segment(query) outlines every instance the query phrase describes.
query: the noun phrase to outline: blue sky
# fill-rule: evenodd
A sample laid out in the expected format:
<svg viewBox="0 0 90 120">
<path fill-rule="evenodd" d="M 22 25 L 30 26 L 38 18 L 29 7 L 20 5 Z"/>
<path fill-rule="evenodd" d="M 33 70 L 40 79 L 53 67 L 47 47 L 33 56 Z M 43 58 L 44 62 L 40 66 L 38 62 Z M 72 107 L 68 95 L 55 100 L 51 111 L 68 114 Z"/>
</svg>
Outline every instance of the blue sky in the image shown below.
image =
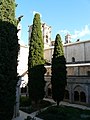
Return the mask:
<svg viewBox="0 0 90 120">
<path fill-rule="evenodd" d="M 16 0 L 16 2 L 18 5 L 16 9 L 16 17 L 17 19 L 20 15 L 24 15 L 24 16 L 21 21 L 22 29 L 22 38 L 21 36 L 22 41 L 26 44 L 28 43 L 28 26 L 32 24 L 33 23 L 33 19 L 35 12 L 36 12 L 40 13 L 41 17 L 41 21 L 45 22 L 46 24 L 51 26 L 52 28 L 52 40 L 54 40 L 56 36 L 57 32 L 58 33 L 61 35 L 62 41 L 64 41 L 65 35 L 68 33 L 72 35 L 72 40 L 70 41 L 74 42 L 78 39 L 83 40 L 90 40 L 90 0 Z"/>
</svg>

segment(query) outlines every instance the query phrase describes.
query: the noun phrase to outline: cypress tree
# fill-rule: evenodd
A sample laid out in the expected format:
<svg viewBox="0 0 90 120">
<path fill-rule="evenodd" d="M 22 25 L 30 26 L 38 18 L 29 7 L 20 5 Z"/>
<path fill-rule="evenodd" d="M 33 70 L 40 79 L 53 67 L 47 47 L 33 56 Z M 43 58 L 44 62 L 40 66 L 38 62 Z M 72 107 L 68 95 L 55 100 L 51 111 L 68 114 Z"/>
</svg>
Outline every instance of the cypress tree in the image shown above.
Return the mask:
<svg viewBox="0 0 90 120">
<path fill-rule="evenodd" d="M 31 100 L 31 102 L 34 101 L 36 105 L 40 100 L 44 99 L 43 98 L 45 93 L 44 90 L 45 83 L 44 78 L 45 69 L 44 66 L 44 45 L 43 41 L 41 27 L 40 16 L 37 12 L 34 16 L 32 28 L 32 31 L 31 36 L 29 42 L 29 50 L 28 65 L 28 75 L 29 83 L 28 81 L 29 92 L 29 96 Z"/>
<path fill-rule="evenodd" d="M 17 77 L 17 60 L 19 47 L 18 43 L 17 32 L 17 20 L 15 18 L 15 9 L 16 3 L 15 5 L 15 0 L 0 0 L 0 120 L 11 120 L 13 116 L 14 108 L 16 97 L 16 86 L 18 78 Z"/>
<path fill-rule="evenodd" d="M 52 98 L 55 99 L 53 100 L 57 102 L 57 105 L 59 105 L 59 102 L 63 100 L 64 96 L 65 87 L 67 82 L 66 81 L 66 73 L 67 75 L 66 68 L 66 61 L 64 55 L 63 47 L 60 35 L 58 34 L 57 33 L 55 40 L 55 44 L 53 56 L 52 61 L 52 74 L 51 78 L 52 90 Z"/>
</svg>

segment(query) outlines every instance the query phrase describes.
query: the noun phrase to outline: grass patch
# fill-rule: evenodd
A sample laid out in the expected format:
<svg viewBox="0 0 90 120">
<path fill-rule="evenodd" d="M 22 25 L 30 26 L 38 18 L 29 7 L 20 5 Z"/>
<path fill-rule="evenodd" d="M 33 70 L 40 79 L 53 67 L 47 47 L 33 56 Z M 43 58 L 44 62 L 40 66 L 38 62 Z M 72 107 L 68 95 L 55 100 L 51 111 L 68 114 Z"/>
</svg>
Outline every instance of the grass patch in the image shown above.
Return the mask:
<svg viewBox="0 0 90 120">
<path fill-rule="evenodd" d="M 90 111 L 88 110 L 84 110 L 80 109 L 67 106 L 63 106 L 57 107 L 58 106 L 54 106 L 50 107 L 46 110 L 38 114 L 37 117 L 39 117 L 45 120 L 90 120 Z"/>
</svg>

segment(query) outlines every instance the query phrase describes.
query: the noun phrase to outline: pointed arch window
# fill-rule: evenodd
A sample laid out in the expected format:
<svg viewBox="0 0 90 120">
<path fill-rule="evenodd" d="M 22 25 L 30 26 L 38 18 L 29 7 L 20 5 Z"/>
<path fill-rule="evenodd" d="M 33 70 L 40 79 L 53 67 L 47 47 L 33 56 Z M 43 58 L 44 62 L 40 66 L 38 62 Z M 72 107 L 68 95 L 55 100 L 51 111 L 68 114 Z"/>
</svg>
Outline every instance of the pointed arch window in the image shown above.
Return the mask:
<svg viewBox="0 0 90 120">
<path fill-rule="evenodd" d="M 80 101 L 82 102 L 86 102 L 86 96 L 84 92 L 80 92 Z"/>
<path fill-rule="evenodd" d="M 74 91 L 74 101 L 79 101 L 79 92 L 78 91 Z"/>
</svg>

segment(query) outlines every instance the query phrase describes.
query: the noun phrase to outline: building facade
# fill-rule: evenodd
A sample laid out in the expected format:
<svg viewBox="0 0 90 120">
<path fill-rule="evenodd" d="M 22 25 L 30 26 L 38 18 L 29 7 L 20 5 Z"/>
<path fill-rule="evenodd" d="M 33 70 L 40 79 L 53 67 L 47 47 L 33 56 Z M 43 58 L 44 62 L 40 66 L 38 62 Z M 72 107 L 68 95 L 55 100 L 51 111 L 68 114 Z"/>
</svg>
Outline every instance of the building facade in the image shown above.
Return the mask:
<svg viewBox="0 0 90 120">
<path fill-rule="evenodd" d="M 65 94 L 65 98 L 64 100 L 75 103 L 81 103 L 90 104 L 90 52 L 89 54 L 90 48 L 90 40 L 86 40 L 88 41 L 80 41 L 73 43 L 68 43 L 63 45 L 64 49 L 64 54 L 66 59 L 67 65 L 66 63 L 67 69 L 67 84 Z M 47 91 L 46 96 L 50 96 L 51 90 L 50 91 L 51 87 L 51 66 L 46 66 L 47 70 L 47 72 L 45 76 L 45 78 L 47 82 L 46 87 L 47 85 L 46 90 Z M 45 58 L 46 59 L 51 62 L 52 58 L 51 60 L 53 53 L 54 47 L 52 46 L 53 47 L 49 48 L 44 52 Z"/>
<path fill-rule="evenodd" d="M 28 68 L 28 57 L 29 47 L 27 45 L 21 44 L 20 45 L 20 49 L 18 57 L 18 68 L 17 66 L 18 73 L 21 78 L 21 85 L 20 86 L 22 95 L 25 94 L 27 94 L 27 89 L 28 91 L 27 87 L 28 81 L 28 70 L 27 72 Z"/>
<path fill-rule="evenodd" d="M 64 100 L 72 103 L 89 104 L 90 104 L 90 52 L 89 54 L 90 48 L 90 40 L 83 41 L 77 40 L 76 42 L 72 43 L 71 41 L 71 37 L 68 33 L 65 37 L 65 44 L 63 44 L 64 50 L 64 54 L 66 59 L 67 65 L 66 63 L 67 69 L 67 84 L 65 92 L 65 96 Z M 42 31 L 43 38 L 44 42 L 44 59 L 46 59 L 50 64 L 52 61 L 52 57 L 54 49 L 54 41 L 51 41 L 51 27 L 43 23 L 41 27 Z M 25 62 L 25 66 L 22 68 L 24 68 L 20 74 L 23 78 L 23 82 L 21 84 L 21 88 L 25 88 L 25 89 L 21 91 L 27 91 L 28 76 L 27 75 L 27 67 L 25 67 L 28 63 L 28 45 L 27 47 L 23 46 L 19 47 L 22 49 L 20 53 L 21 60 L 20 61 L 21 66 L 24 65 L 24 60 Z M 45 90 L 46 94 L 45 97 L 51 97 L 52 92 L 51 87 L 52 89 L 51 82 L 51 66 L 49 65 L 44 66 L 46 67 L 47 71 L 45 75 L 45 79 L 46 83 Z M 29 29 L 29 37 L 30 39 L 32 28 L 32 26 L 30 26 Z M 24 77 L 27 76 L 26 78 Z M 24 54 L 25 52 L 25 56 Z M 22 56 L 24 57 L 21 57 Z"/>
</svg>

